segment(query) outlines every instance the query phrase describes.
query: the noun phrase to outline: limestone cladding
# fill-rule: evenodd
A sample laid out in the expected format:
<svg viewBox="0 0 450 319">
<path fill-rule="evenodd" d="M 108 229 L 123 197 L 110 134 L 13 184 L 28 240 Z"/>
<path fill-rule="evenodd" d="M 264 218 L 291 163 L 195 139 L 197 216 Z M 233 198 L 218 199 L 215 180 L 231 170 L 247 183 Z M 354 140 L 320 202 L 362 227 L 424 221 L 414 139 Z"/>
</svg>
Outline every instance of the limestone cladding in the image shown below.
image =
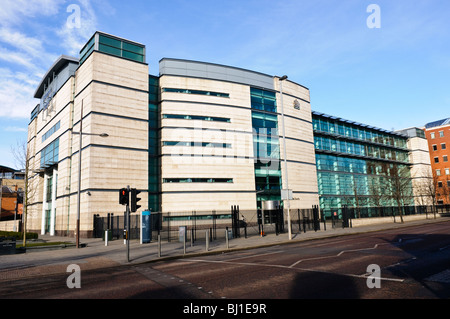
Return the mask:
<svg viewBox="0 0 450 319">
<path fill-rule="evenodd" d="M 317 177 L 315 161 L 314 139 L 312 125 L 312 120 L 309 89 L 288 80 L 282 82 L 284 113 L 285 132 L 286 140 L 286 148 L 288 175 L 288 183 L 287 188 L 292 190 L 294 200 L 290 201 L 290 209 L 309 208 L 313 205 L 319 205 Z M 283 188 L 286 188 L 286 172 L 284 162 L 284 149 L 283 140 L 280 138 L 280 154 L 282 162 L 281 167 L 283 183 Z M 279 133 L 282 137 L 283 120 L 281 114 L 278 117 Z M 275 89 L 280 92 L 280 83 L 279 78 L 275 77 L 274 82 Z M 281 95 L 277 93 L 277 98 L 278 112 L 281 113 Z"/>
<path fill-rule="evenodd" d="M 55 234 L 73 233 L 76 227 L 79 153 L 79 135 L 81 111 L 83 106 L 83 132 L 91 135 L 83 135 L 82 147 L 80 221 L 81 236 L 88 236 L 92 231 L 93 214 L 105 215 L 109 213 L 123 214 L 124 208 L 118 204 L 118 190 L 129 185 L 133 188 L 144 190 L 148 188 L 148 65 L 134 62 L 98 52 L 94 52 L 78 69 L 75 74 L 58 92 L 53 98 L 51 112 L 43 112 L 29 125 L 29 144 L 33 151 L 33 171 L 39 170 L 41 150 L 59 137 L 59 161 L 56 170 L 57 174 Z M 36 186 L 28 227 L 40 231 L 43 215 L 44 177 L 54 172 L 49 172 L 33 175 L 33 182 Z M 60 120 L 60 129 L 42 143 L 42 135 Z M 147 207 L 147 195 L 143 192 L 140 206 Z M 97 136 L 103 133 L 108 133 L 107 139 Z"/>
<path fill-rule="evenodd" d="M 232 205 L 239 205 L 241 210 L 256 210 L 256 202 L 254 168 L 252 124 L 249 86 L 233 83 L 205 79 L 189 78 L 174 76 L 161 76 L 160 81 L 161 89 L 168 88 L 186 89 L 226 93 L 230 97 L 221 97 L 191 94 L 162 92 L 161 113 L 166 114 L 188 115 L 227 118 L 230 122 L 222 122 L 195 120 L 173 119 L 162 118 L 161 142 L 177 142 L 216 143 L 229 144 L 225 148 L 215 148 L 179 145 L 162 147 L 161 173 L 163 181 L 172 178 L 214 178 L 229 179 L 231 182 L 209 183 L 162 183 L 162 212 L 173 212 L 190 210 L 203 211 L 229 211 Z"/>
</svg>

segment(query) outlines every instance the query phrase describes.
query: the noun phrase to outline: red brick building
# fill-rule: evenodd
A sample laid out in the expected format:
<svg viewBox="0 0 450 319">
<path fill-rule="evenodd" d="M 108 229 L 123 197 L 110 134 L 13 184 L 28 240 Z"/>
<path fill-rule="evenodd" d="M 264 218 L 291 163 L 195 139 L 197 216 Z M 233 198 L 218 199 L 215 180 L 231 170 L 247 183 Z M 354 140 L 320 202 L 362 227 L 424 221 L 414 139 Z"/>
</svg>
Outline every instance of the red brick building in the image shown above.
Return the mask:
<svg viewBox="0 0 450 319">
<path fill-rule="evenodd" d="M 0 221 L 7 221 L 22 218 L 23 206 L 24 175 L 24 172 L 18 171 L 8 167 L 0 165 Z"/>
<path fill-rule="evenodd" d="M 429 151 L 436 191 L 436 198 L 437 204 L 450 204 L 450 118 L 449 118 L 429 123 L 425 126 L 425 131 L 429 146 Z"/>
</svg>

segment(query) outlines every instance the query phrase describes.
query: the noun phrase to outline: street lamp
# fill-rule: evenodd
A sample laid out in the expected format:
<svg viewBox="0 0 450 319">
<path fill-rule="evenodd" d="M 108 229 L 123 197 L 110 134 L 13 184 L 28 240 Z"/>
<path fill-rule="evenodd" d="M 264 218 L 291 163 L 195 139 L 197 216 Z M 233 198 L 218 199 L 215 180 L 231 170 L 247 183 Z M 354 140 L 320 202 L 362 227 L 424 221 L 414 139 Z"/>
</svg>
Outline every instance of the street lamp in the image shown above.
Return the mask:
<svg viewBox="0 0 450 319">
<path fill-rule="evenodd" d="M 280 78 L 279 78 L 281 102 L 282 121 L 283 125 L 283 131 L 282 131 L 284 150 L 284 155 L 285 177 L 285 183 L 284 193 L 287 206 L 288 220 L 288 232 L 289 240 L 292 240 L 291 224 L 290 209 L 290 203 L 289 196 L 290 196 L 288 180 L 287 155 L 286 147 L 285 124 L 284 106 L 283 101 L 283 91 L 282 82 L 288 79 L 288 75 L 285 75 Z"/>
<path fill-rule="evenodd" d="M 82 101 L 81 111 L 80 124 L 80 131 L 78 132 L 73 132 L 73 134 L 78 134 L 80 135 L 79 140 L 79 152 L 78 175 L 78 180 L 77 203 L 77 211 L 76 234 L 76 248 L 80 248 L 79 242 L 80 232 L 80 205 L 81 185 L 81 176 L 82 144 L 82 139 L 83 135 L 96 136 L 100 136 L 98 137 L 106 138 L 110 136 L 106 133 L 97 134 L 87 133 L 83 133 L 82 128 L 83 128 L 82 124 L 83 120 L 83 102 L 85 101 Z"/>
</svg>

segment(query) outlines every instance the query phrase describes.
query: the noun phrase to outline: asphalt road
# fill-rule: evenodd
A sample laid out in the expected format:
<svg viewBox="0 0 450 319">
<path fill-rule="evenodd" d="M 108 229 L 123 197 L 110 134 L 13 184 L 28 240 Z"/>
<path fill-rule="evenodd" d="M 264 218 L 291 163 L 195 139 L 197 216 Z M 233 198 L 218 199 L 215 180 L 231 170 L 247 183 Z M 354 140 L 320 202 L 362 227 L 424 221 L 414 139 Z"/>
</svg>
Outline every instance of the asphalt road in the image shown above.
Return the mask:
<svg viewBox="0 0 450 319">
<path fill-rule="evenodd" d="M 0 286 L 0 298 L 22 299 L 27 298 L 74 299 L 112 299 L 139 298 L 200 300 L 267 299 L 450 299 L 450 221 L 404 228 L 302 242 L 228 253 L 167 261 L 83 271 L 80 278 L 81 288 L 68 289 L 67 282 L 69 274 L 36 277 L 2 282 Z"/>
</svg>

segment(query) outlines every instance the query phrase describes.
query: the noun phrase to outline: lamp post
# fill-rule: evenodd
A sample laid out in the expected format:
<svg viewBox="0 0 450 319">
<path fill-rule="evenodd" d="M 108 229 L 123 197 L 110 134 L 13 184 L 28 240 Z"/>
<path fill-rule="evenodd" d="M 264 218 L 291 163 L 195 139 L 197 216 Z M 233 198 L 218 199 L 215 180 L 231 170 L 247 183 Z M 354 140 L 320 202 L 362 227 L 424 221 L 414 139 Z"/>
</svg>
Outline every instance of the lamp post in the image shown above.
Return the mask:
<svg viewBox="0 0 450 319">
<path fill-rule="evenodd" d="M 285 183 L 284 181 L 285 186 L 284 191 L 286 198 L 287 209 L 288 221 L 288 234 L 289 240 L 292 240 L 291 222 L 290 211 L 289 186 L 288 179 L 287 156 L 286 146 L 285 125 L 285 119 L 283 99 L 283 89 L 282 82 L 288 79 L 288 75 L 284 75 L 279 79 L 280 89 L 281 108 L 282 116 L 282 120 L 283 128 L 282 133 L 284 149 L 283 147 L 284 156 L 285 176 Z"/>
<path fill-rule="evenodd" d="M 77 211 L 76 234 L 76 248 L 80 248 L 80 244 L 79 246 L 80 240 L 79 241 L 80 234 L 80 208 L 81 186 L 81 171 L 82 149 L 82 139 L 83 135 L 95 136 L 99 136 L 103 138 L 109 137 L 109 135 L 105 133 L 99 134 L 85 133 L 84 134 L 82 130 L 83 128 L 82 124 L 83 122 L 83 109 L 84 99 L 82 102 L 81 108 L 80 127 L 80 131 L 78 132 L 73 132 L 73 134 L 79 134 L 79 152 L 78 175 L 78 179 L 77 202 Z"/>
</svg>

